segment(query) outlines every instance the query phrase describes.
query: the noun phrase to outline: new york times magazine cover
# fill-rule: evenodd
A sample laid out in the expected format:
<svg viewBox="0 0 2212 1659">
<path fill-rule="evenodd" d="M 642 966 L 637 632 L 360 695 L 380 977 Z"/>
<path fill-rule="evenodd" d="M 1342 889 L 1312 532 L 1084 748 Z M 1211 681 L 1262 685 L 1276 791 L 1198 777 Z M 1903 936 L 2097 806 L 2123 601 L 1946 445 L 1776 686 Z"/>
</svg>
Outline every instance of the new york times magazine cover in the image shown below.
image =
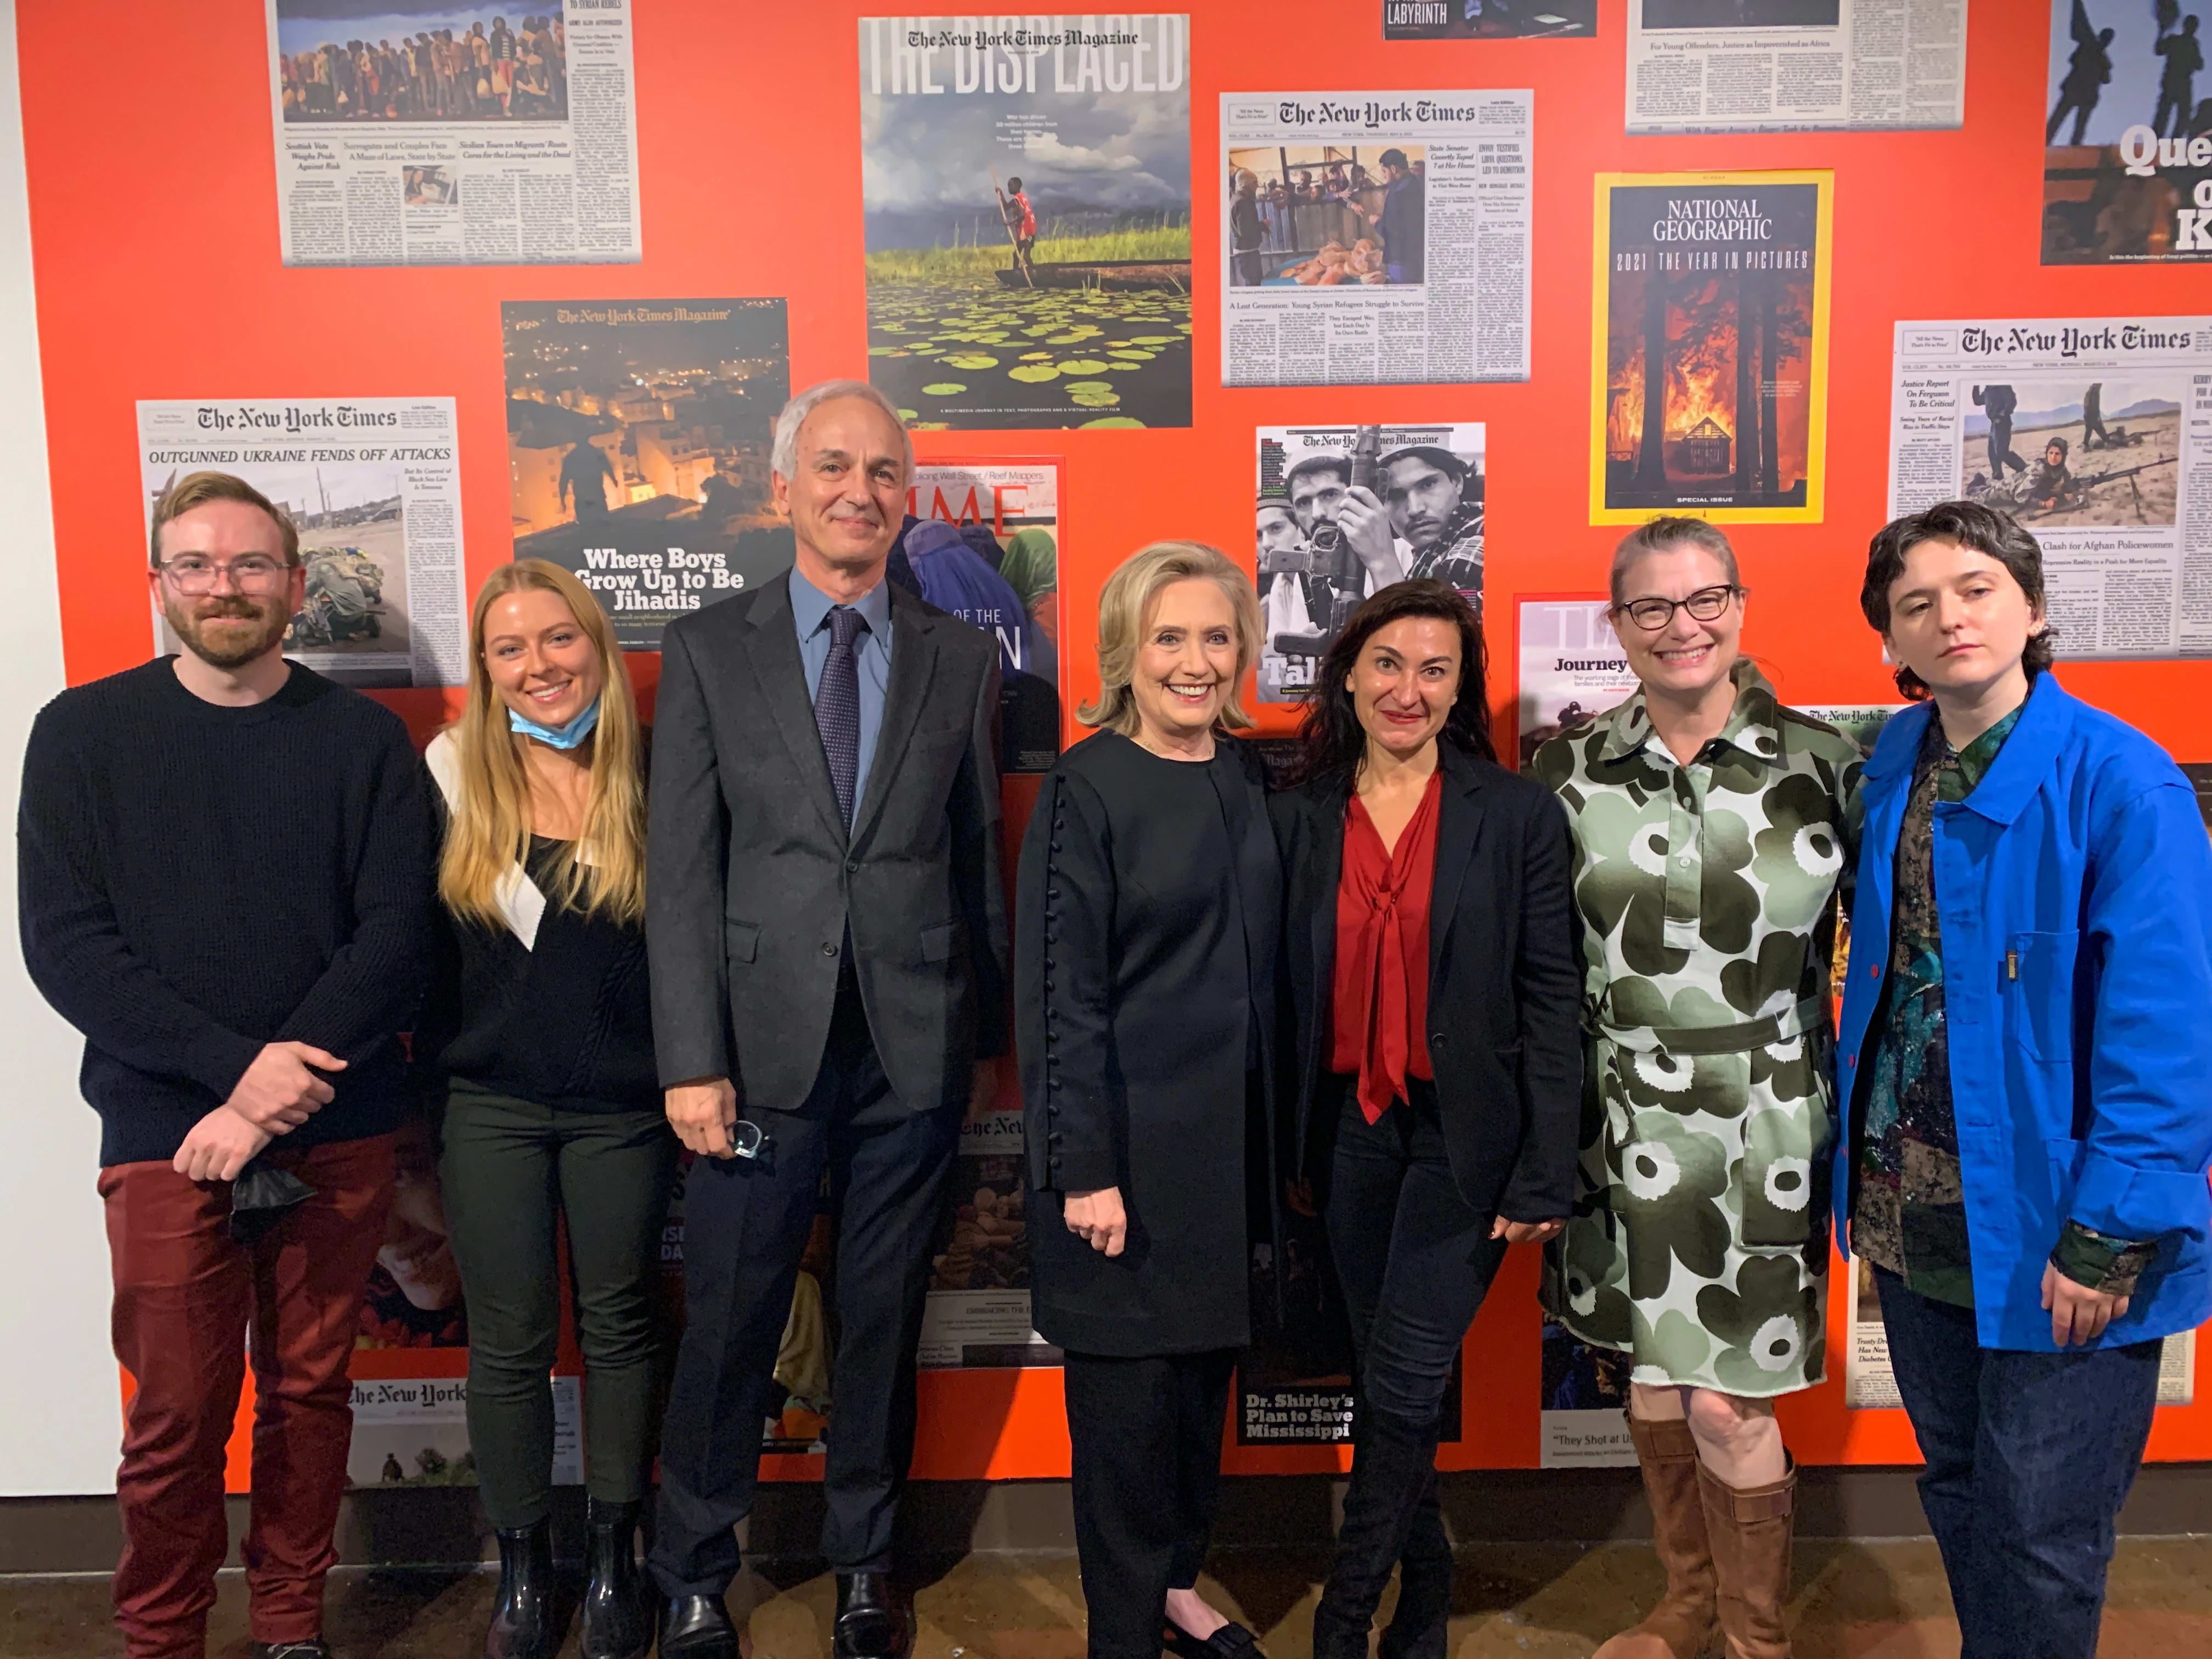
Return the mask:
<svg viewBox="0 0 2212 1659">
<path fill-rule="evenodd" d="M 775 511 L 769 471 L 774 421 L 790 392 L 785 301 L 780 298 L 505 302 L 503 306 L 514 557 L 542 557 L 574 571 L 610 612 L 624 650 L 657 651 L 666 623 L 788 568 L 793 556 L 790 527 Z"/>
<path fill-rule="evenodd" d="M 918 430 L 1188 426 L 1191 421 L 1189 31 L 1186 15 L 877 18 L 859 20 L 870 374 Z"/>
<path fill-rule="evenodd" d="M 1657 513 L 1687 513 L 1721 522 L 1820 522 L 1823 509 L 1832 174 L 1826 171 L 1597 176 L 1594 298 L 1591 522 L 1636 524 Z"/>
<path fill-rule="evenodd" d="M 2212 259 L 2212 88 L 2199 16 L 2175 0 L 2051 0 L 2042 257 L 2043 264 L 2202 262 Z"/>
</svg>

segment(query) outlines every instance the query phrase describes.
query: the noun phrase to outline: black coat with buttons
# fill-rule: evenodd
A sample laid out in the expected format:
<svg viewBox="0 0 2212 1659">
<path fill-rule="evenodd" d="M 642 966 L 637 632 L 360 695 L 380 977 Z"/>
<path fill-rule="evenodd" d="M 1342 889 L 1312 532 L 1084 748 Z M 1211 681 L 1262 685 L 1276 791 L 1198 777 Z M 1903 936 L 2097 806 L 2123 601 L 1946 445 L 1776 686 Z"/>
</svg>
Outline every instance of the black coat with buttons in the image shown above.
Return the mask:
<svg viewBox="0 0 2212 1659">
<path fill-rule="evenodd" d="M 1425 1033 L 1455 1185 L 1474 1211 L 1528 1223 L 1571 1214 L 1583 1063 L 1579 1024 L 1583 976 L 1571 890 L 1571 836 L 1561 805 L 1543 786 L 1445 744 L 1429 925 L 1430 964 Z M 1311 782 L 1272 799 L 1287 887 L 1283 954 L 1289 1003 L 1286 1138 L 1300 1176 L 1319 1175 L 1350 1079 L 1328 1071 L 1339 894 L 1349 782 Z"/>
<path fill-rule="evenodd" d="M 1015 937 L 1016 1023 L 1024 1093 L 1034 1327 L 1053 1343 L 1076 1352 L 1116 1357 L 1152 1357 L 1241 1346 L 1249 1339 L 1248 1218 L 1269 1212 L 1267 1167 L 1280 878 L 1260 759 L 1242 743 L 1224 738 L 1208 763 L 1169 761 L 1109 731 L 1072 748 L 1043 782 L 1019 862 Z M 1110 1260 L 1065 1228 L 1066 1194 L 1118 1187 L 1129 1218 L 1125 1253 Z"/>
</svg>

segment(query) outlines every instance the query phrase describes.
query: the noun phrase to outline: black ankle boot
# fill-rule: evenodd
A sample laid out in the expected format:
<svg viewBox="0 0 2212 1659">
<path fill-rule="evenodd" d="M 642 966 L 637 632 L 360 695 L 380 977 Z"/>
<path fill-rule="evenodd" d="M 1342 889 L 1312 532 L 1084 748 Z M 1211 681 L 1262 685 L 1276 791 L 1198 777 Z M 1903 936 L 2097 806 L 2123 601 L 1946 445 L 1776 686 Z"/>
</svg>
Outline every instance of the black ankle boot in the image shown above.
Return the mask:
<svg viewBox="0 0 2212 1659">
<path fill-rule="evenodd" d="M 652 1624 L 633 1550 L 641 1505 L 637 1503 L 606 1503 L 595 1498 L 587 1500 L 587 1579 L 580 1609 L 580 1659 L 643 1659 L 652 1642 Z"/>
<path fill-rule="evenodd" d="M 1313 1659 L 1366 1659 L 1368 1636 L 1377 1606 L 1403 1552 L 1415 1513 L 1432 1478 L 1438 1427 L 1435 1420 L 1421 1425 L 1363 1404 L 1354 1462 L 1334 1557 L 1314 1620 Z"/>
<path fill-rule="evenodd" d="M 484 1659 L 553 1659 L 556 1644 L 552 1628 L 553 1564 L 548 1522 L 543 1521 L 526 1529 L 498 1531 L 501 1574 L 484 1644 Z"/>
<path fill-rule="evenodd" d="M 1442 1517 L 1433 1473 L 1411 1520 L 1400 1560 L 1400 1592 L 1390 1626 L 1385 1630 L 1378 1646 L 1378 1659 L 1447 1659 L 1455 1558 Z"/>
</svg>

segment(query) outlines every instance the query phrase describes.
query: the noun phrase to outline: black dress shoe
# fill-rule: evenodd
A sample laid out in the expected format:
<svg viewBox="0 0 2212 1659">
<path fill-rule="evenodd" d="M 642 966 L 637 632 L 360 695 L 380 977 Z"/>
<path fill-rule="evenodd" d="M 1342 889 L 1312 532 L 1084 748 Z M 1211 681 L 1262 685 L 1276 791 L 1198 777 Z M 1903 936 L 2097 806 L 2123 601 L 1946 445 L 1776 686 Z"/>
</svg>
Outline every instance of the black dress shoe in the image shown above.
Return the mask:
<svg viewBox="0 0 2212 1659">
<path fill-rule="evenodd" d="M 663 1605 L 658 1650 L 661 1659 L 739 1659 L 739 1639 L 720 1595 L 689 1595 L 669 1597 Z"/>
<path fill-rule="evenodd" d="M 1182 1659 L 1266 1659 L 1251 1630 L 1232 1620 L 1203 1639 L 1193 1636 L 1168 1620 L 1163 1632 L 1163 1648 Z"/>
<path fill-rule="evenodd" d="M 905 1659 L 914 1632 L 912 1609 L 896 1595 L 887 1571 L 872 1570 L 836 1575 L 837 1596 L 833 1647 L 834 1659 Z"/>
</svg>

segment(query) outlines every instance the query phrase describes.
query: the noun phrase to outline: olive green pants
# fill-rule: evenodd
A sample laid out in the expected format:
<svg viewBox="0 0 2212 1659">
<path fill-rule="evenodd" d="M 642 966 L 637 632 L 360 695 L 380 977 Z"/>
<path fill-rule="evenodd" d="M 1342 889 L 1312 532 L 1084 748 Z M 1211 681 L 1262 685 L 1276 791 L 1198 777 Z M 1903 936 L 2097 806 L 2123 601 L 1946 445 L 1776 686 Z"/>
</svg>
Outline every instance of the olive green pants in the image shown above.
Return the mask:
<svg viewBox="0 0 2212 1659">
<path fill-rule="evenodd" d="M 532 1527 L 548 1515 L 555 1430 L 550 1377 L 559 1336 L 558 1218 L 565 1214 L 577 1334 L 584 1359 L 584 1435 L 588 1496 L 612 1503 L 641 1499 L 656 1428 L 661 1364 L 651 1293 L 679 1147 L 661 1112 L 563 1112 L 456 1081 L 447 1101 L 440 1170 L 446 1215 L 465 1293 L 470 1341 L 467 1419 L 484 1508 L 497 1529 Z"/>
</svg>

